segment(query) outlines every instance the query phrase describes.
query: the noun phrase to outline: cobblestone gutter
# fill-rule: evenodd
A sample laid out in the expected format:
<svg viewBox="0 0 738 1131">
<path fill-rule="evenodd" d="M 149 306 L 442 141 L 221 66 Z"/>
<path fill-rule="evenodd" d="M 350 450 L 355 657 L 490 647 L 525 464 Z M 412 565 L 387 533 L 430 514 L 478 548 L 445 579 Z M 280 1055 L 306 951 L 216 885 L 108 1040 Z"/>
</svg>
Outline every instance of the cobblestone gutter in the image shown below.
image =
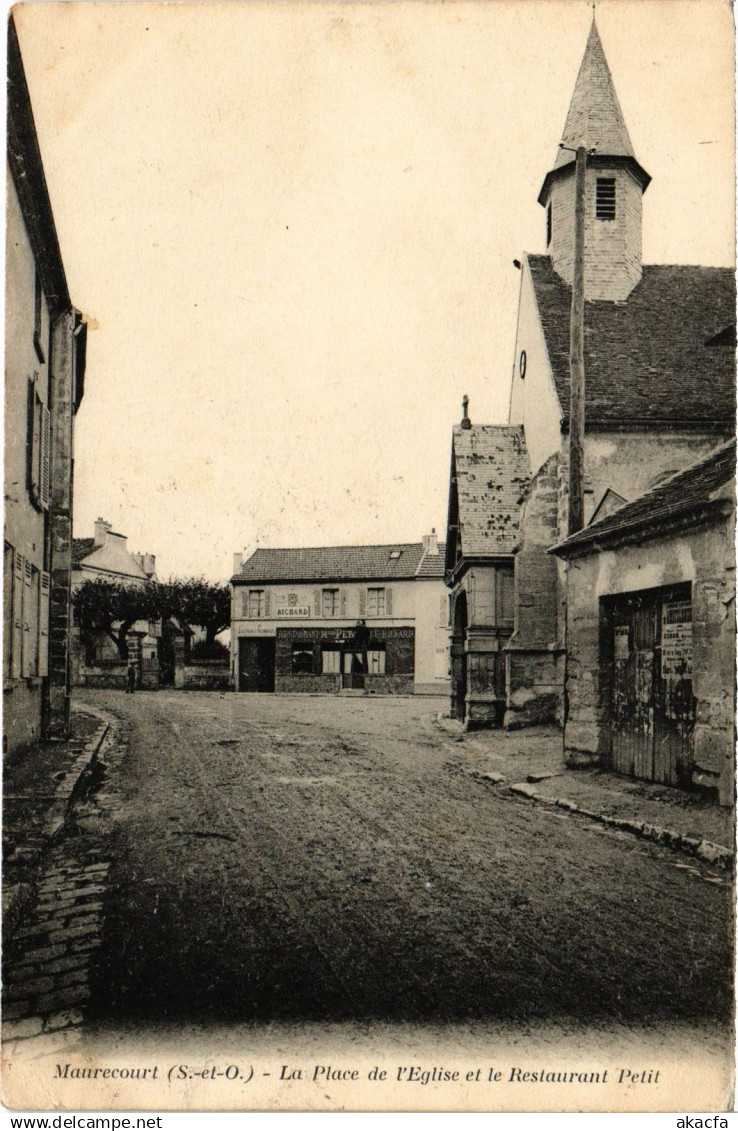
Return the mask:
<svg viewBox="0 0 738 1131">
<path fill-rule="evenodd" d="M 4 890 L 6 941 L 3 968 L 3 1042 L 14 1041 L 70 1030 L 83 1022 L 82 1009 L 89 998 L 88 977 L 91 955 L 99 944 L 102 927 L 103 899 L 110 862 L 96 858 L 94 849 L 81 854 L 74 839 L 63 836 L 77 801 L 87 795 L 100 782 L 106 766 L 102 759 L 114 735 L 107 719 L 103 719 L 69 767 L 60 776 L 44 820 L 42 836 L 31 847 L 38 859 L 38 874 L 35 883 L 17 883 Z M 20 848 L 21 860 L 29 856 Z"/>
</svg>

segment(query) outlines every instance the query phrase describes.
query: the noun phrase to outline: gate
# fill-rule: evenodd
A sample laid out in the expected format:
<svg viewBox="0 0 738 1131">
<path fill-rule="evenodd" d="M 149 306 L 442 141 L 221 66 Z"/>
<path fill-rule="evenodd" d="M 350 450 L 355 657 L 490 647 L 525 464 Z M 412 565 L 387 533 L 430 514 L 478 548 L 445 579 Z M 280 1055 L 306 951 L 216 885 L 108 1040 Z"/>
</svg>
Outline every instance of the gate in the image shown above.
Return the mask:
<svg viewBox="0 0 738 1131">
<path fill-rule="evenodd" d="M 621 596 L 605 602 L 605 661 L 603 671 L 609 690 L 611 745 L 610 758 L 612 768 L 618 772 L 646 780 L 678 785 L 689 782 L 693 763 L 694 699 L 692 693 L 692 626 L 690 585 Z"/>
</svg>

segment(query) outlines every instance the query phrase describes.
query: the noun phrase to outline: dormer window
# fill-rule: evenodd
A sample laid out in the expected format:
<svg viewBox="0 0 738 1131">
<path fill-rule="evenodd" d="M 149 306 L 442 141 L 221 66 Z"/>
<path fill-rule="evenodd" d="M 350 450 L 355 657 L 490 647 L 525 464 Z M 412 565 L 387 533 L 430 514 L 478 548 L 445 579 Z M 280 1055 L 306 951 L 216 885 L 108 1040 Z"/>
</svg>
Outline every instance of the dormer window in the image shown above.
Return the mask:
<svg viewBox="0 0 738 1131">
<path fill-rule="evenodd" d="M 602 178 L 598 177 L 596 181 L 596 219 L 606 221 L 613 221 L 616 217 L 616 183 L 615 178 Z"/>
<path fill-rule="evenodd" d="M 390 561 L 397 561 L 401 557 L 402 551 L 400 550 L 392 550 L 389 555 Z"/>
</svg>

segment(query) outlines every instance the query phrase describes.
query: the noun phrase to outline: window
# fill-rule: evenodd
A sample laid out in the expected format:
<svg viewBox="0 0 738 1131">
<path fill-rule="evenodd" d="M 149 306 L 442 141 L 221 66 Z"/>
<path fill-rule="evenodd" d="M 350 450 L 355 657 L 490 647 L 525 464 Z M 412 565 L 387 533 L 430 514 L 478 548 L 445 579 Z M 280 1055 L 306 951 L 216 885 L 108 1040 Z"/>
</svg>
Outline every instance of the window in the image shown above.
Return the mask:
<svg viewBox="0 0 738 1131">
<path fill-rule="evenodd" d="M 384 616 L 386 609 L 386 592 L 384 588 L 369 588 L 367 591 L 367 615 L 371 617 Z"/>
<path fill-rule="evenodd" d="M 244 600 L 245 607 L 244 611 L 247 618 L 259 618 L 265 616 L 265 595 L 264 590 L 249 590 L 247 595 L 245 595 Z"/>
<path fill-rule="evenodd" d="M 341 652 L 339 648 L 333 649 L 324 649 L 322 651 L 322 674 L 340 674 L 341 666 Z"/>
<path fill-rule="evenodd" d="M 39 509 L 48 509 L 50 492 L 50 416 L 40 396 L 38 382 L 35 380 L 29 383 L 29 409 L 27 450 L 28 454 L 27 482 L 30 495 L 35 506 Z"/>
<path fill-rule="evenodd" d="M 546 213 L 546 243 L 549 247 L 552 237 L 552 204 L 549 202 Z"/>
<path fill-rule="evenodd" d="M 398 561 L 402 554 L 402 550 L 397 549 L 390 552 L 389 557 L 391 561 Z"/>
<path fill-rule="evenodd" d="M 367 673 L 374 675 L 381 675 L 385 674 L 386 666 L 386 653 L 384 649 L 375 648 L 367 652 Z"/>
<path fill-rule="evenodd" d="M 609 221 L 615 220 L 616 216 L 616 182 L 614 178 L 597 178 L 596 183 L 596 217 L 598 220 Z"/>
<path fill-rule="evenodd" d="M 26 678 L 38 676 L 39 634 L 39 572 L 26 558 L 23 562 L 22 579 L 22 611 L 21 615 L 22 629 L 21 658 L 21 675 Z"/>
<path fill-rule="evenodd" d="M 340 607 L 339 590 L 337 589 L 322 589 L 322 615 L 325 617 L 332 617 L 340 615 Z"/>
<path fill-rule="evenodd" d="M 312 673 L 313 669 L 313 649 L 311 643 L 296 643 L 292 644 L 292 661 L 291 665 L 292 673 Z"/>
</svg>

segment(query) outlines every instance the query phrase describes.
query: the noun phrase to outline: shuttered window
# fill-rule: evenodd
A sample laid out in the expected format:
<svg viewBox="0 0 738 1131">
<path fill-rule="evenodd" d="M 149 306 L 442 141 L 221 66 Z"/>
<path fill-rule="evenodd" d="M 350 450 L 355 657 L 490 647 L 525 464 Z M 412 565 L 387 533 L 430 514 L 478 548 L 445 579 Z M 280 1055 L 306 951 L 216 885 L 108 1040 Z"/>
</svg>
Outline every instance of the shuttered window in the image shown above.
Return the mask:
<svg viewBox="0 0 738 1131">
<path fill-rule="evenodd" d="M 261 590 L 250 590 L 244 595 L 243 599 L 244 607 L 243 611 L 246 618 L 253 619 L 265 616 L 265 591 Z"/>
<path fill-rule="evenodd" d="M 11 671 L 13 678 L 20 678 L 22 674 L 23 636 L 23 607 L 24 585 L 23 579 L 24 569 L 23 555 L 16 551 L 14 564 L 13 587 L 13 637 Z"/>
<path fill-rule="evenodd" d="M 326 588 L 322 590 L 321 598 L 322 602 L 322 617 L 334 617 L 340 615 L 340 591 L 336 588 Z"/>
<path fill-rule="evenodd" d="M 4 547 L 4 582 L 3 586 L 4 608 L 3 663 L 3 673 L 4 679 L 9 679 L 12 673 L 13 631 L 13 603 L 14 581 L 14 568 L 15 552 L 13 547 L 5 542 Z"/>
<path fill-rule="evenodd" d="M 386 592 L 384 588 L 369 588 L 367 591 L 367 615 L 371 617 L 384 616 L 386 611 Z"/>
<path fill-rule="evenodd" d="M 51 434 L 50 415 L 40 396 L 38 383 L 35 379 L 29 383 L 28 436 L 27 451 L 28 455 L 27 480 L 28 489 L 34 504 L 38 509 L 48 509 L 50 502 L 51 474 Z"/>
<path fill-rule="evenodd" d="M 39 623 L 38 670 L 38 674 L 43 677 L 47 676 L 49 672 L 49 633 L 50 611 L 50 574 L 43 570 L 40 575 Z"/>
<path fill-rule="evenodd" d="M 616 216 L 616 182 L 614 178 L 597 178 L 596 185 L 596 217 L 598 220 L 609 221 L 615 220 Z"/>
</svg>

